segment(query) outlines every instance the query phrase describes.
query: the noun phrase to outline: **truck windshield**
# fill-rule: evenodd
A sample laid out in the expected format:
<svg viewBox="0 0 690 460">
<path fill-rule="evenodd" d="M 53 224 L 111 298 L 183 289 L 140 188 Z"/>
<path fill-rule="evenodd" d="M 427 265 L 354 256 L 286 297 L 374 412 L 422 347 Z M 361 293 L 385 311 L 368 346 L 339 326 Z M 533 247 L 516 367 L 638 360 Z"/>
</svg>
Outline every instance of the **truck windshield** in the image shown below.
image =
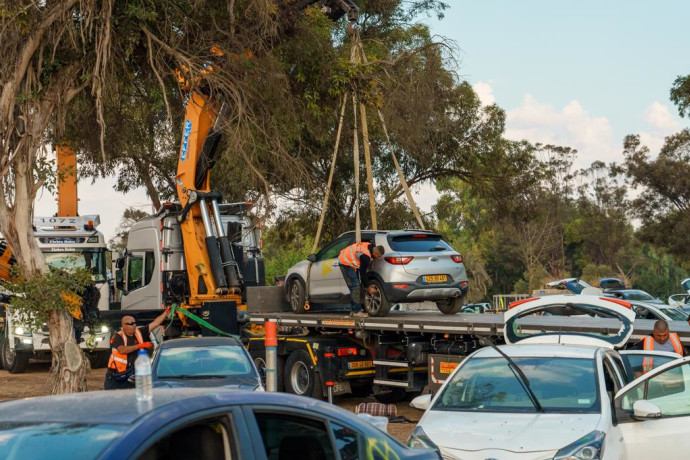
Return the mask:
<svg viewBox="0 0 690 460">
<path fill-rule="evenodd" d="M 454 376 L 437 400 L 433 408 L 437 410 L 454 411 L 501 412 L 513 413 L 533 412 L 537 410 L 530 397 L 503 358 L 475 358 L 468 361 Z M 545 357 L 516 357 L 512 359 L 530 381 L 530 387 L 538 399 L 545 413 L 596 413 L 600 411 L 597 380 L 593 359 Z"/>
<path fill-rule="evenodd" d="M 88 250 L 64 252 L 48 252 L 44 253 L 47 263 L 50 267 L 70 271 L 75 271 L 76 269 L 83 268 L 91 271 L 93 280 L 97 282 L 107 281 L 106 274 L 105 252 L 102 248 L 94 250 Z"/>
</svg>

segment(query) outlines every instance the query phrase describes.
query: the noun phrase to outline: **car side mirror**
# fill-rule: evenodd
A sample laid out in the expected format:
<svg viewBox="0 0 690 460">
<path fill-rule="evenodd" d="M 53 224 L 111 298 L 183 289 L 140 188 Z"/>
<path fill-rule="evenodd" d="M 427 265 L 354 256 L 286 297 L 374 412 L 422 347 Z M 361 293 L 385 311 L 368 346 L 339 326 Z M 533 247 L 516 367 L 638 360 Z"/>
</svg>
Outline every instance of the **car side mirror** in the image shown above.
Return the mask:
<svg viewBox="0 0 690 460">
<path fill-rule="evenodd" d="M 307 256 L 307 260 L 312 263 L 317 261 L 316 254 L 310 254 Z"/>
<path fill-rule="evenodd" d="M 116 259 L 116 267 L 117 269 L 121 269 L 124 268 L 125 259 L 124 257 L 120 257 Z"/>
<path fill-rule="evenodd" d="M 638 400 L 633 403 L 633 417 L 638 420 L 653 419 L 658 419 L 662 416 L 660 408 L 655 404 L 647 400 Z"/>
<path fill-rule="evenodd" d="M 410 403 L 410 406 L 414 408 L 426 411 L 430 406 L 432 397 L 431 393 L 415 397 Z"/>
</svg>

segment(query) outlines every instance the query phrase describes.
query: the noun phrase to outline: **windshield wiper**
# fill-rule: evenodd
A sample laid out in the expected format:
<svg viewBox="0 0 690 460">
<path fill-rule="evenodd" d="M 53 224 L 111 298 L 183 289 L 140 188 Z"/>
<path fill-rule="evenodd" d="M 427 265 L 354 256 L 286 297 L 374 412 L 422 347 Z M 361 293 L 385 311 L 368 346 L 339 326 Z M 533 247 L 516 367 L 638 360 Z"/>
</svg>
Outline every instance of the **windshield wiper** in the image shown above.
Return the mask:
<svg viewBox="0 0 690 460">
<path fill-rule="evenodd" d="M 440 246 L 436 246 L 429 249 L 430 252 L 438 251 L 442 251 L 447 249 L 446 247 Z"/>
<path fill-rule="evenodd" d="M 517 364 L 507 355 L 494 344 L 489 345 L 504 358 L 508 363 L 511 370 L 529 397 L 538 413 L 539 412 L 544 413 L 544 410 L 530 386 L 529 380 Z"/>
</svg>

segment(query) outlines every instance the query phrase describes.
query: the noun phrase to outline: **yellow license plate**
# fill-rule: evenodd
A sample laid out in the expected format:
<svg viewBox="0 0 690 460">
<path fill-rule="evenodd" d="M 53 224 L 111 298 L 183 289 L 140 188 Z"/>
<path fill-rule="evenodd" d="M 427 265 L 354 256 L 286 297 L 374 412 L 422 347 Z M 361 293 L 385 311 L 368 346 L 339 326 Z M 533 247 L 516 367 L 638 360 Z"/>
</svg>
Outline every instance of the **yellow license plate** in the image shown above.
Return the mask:
<svg viewBox="0 0 690 460">
<path fill-rule="evenodd" d="M 458 363 L 450 362 L 440 362 L 439 372 L 443 374 L 448 374 L 452 373 L 455 368 L 457 367 Z"/>
<path fill-rule="evenodd" d="M 373 367 L 373 361 L 350 361 L 352 362 L 348 362 L 348 369 L 356 369 L 369 368 Z"/>
<path fill-rule="evenodd" d="M 442 283 L 447 281 L 449 276 L 445 275 L 427 275 L 422 278 L 423 279 L 425 283 Z"/>
</svg>

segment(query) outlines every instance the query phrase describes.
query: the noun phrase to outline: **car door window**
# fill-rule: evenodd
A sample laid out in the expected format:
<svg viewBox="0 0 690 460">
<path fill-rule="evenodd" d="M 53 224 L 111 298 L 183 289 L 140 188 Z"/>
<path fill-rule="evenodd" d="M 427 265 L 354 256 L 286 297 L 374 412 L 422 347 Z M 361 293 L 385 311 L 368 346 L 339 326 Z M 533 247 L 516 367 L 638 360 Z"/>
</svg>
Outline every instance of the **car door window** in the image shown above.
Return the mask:
<svg viewBox="0 0 690 460">
<path fill-rule="evenodd" d="M 186 425 L 166 435 L 158 440 L 141 455 L 136 460 L 160 460 L 176 458 L 181 458 L 199 460 L 228 460 L 236 457 L 235 444 L 228 429 L 228 419 L 222 418 L 207 419 Z"/>
<path fill-rule="evenodd" d="M 661 411 L 662 417 L 690 415 L 690 406 L 688 402 L 690 398 L 690 364 L 684 364 L 669 369 L 642 382 L 626 392 L 621 401 L 621 409 L 631 412 L 635 401 L 645 399 L 657 405 Z"/>
<path fill-rule="evenodd" d="M 325 421 L 292 414 L 255 411 L 255 415 L 268 460 L 292 460 L 296 459 L 309 460 L 336 460 L 335 450 Z"/>
<path fill-rule="evenodd" d="M 337 258 L 341 250 L 351 244 L 355 239 L 351 237 L 343 238 L 336 240 L 325 247 L 317 254 L 317 260 L 323 260 Z"/>
<path fill-rule="evenodd" d="M 331 421 L 330 424 L 337 450 L 341 460 L 355 460 L 359 459 L 359 437 L 357 433 L 351 429 Z"/>
</svg>

